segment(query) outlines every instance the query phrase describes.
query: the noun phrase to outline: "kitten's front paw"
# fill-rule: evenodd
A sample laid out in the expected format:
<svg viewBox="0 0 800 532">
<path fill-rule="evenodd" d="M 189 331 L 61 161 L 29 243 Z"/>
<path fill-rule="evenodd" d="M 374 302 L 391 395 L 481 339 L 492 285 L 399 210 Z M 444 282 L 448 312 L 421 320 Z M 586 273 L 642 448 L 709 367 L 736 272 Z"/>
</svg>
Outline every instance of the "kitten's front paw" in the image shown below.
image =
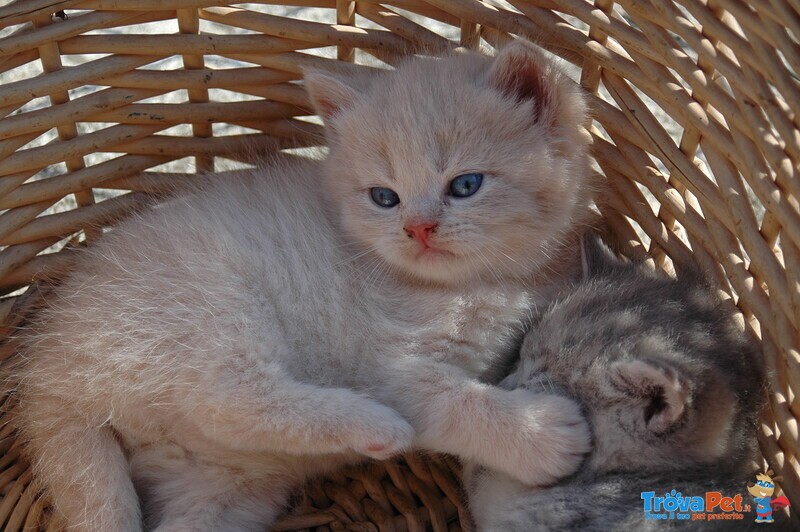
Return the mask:
<svg viewBox="0 0 800 532">
<path fill-rule="evenodd" d="M 364 424 L 364 428 L 355 436 L 353 448 L 356 452 L 377 460 L 383 460 L 411 449 L 415 435 L 414 428 L 394 410 L 376 402 L 368 415 L 364 415 L 360 420 Z"/>
<path fill-rule="evenodd" d="M 508 455 L 502 459 L 499 469 L 528 485 L 541 486 L 550 485 L 576 471 L 591 448 L 591 435 L 589 426 L 576 402 L 566 397 L 552 394 L 538 394 L 520 389 L 511 391 L 508 395 L 519 417 L 519 422 L 514 434 L 510 434 L 508 443 L 511 443 Z"/>
</svg>

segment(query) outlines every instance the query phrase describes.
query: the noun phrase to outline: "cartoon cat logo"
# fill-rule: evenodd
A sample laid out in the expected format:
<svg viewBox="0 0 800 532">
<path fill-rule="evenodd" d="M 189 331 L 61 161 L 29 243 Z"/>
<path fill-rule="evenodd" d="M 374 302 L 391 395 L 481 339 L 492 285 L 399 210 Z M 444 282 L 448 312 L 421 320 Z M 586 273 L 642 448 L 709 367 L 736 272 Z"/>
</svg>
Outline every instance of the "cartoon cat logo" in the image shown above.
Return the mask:
<svg viewBox="0 0 800 532">
<path fill-rule="evenodd" d="M 790 501 L 784 496 L 771 499 L 775 489 L 775 482 L 783 479 L 779 476 L 773 478 L 774 473 L 771 469 L 764 474 L 757 474 L 755 483 L 749 482 L 747 489 L 749 493 L 753 496 L 756 504 L 756 523 L 773 523 L 774 520 L 772 516 L 773 510 L 779 510 L 784 508 L 790 506 Z"/>
</svg>

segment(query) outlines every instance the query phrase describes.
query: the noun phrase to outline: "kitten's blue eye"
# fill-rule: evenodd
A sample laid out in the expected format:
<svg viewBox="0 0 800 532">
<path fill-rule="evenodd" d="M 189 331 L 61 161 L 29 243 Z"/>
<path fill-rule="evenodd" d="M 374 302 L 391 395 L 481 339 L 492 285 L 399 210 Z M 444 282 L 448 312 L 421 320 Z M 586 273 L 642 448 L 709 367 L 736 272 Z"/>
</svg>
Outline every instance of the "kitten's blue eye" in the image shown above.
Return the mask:
<svg viewBox="0 0 800 532">
<path fill-rule="evenodd" d="M 458 176 L 451 181 L 449 191 L 452 196 L 460 198 L 468 197 L 476 193 L 482 184 L 483 174 L 479 173 L 469 173 Z"/>
<path fill-rule="evenodd" d="M 371 199 L 378 205 L 385 208 L 392 208 L 400 203 L 400 198 L 393 190 L 383 187 L 374 187 L 370 189 Z"/>
</svg>

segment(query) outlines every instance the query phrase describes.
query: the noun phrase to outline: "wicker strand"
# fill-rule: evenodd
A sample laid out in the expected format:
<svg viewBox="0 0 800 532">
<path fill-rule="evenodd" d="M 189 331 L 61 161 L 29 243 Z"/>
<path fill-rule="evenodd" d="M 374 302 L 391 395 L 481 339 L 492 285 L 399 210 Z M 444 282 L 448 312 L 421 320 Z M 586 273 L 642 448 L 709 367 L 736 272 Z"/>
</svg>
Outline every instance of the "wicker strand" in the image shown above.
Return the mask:
<svg viewBox="0 0 800 532">
<path fill-rule="evenodd" d="M 180 32 L 186 34 L 200 34 L 200 29 L 198 9 L 184 9 L 176 11 Z M 214 168 L 214 157 L 201 152 L 195 158 L 196 171 L 201 172 L 212 172 Z M 182 57 L 185 70 L 201 69 L 205 67 L 203 55 L 185 54 Z M 211 123 L 193 122 L 192 127 L 193 135 L 200 138 L 208 138 L 213 136 L 213 127 Z M 209 103 L 209 94 L 207 88 L 192 88 L 188 90 L 189 101 L 193 103 Z"/>
</svg>

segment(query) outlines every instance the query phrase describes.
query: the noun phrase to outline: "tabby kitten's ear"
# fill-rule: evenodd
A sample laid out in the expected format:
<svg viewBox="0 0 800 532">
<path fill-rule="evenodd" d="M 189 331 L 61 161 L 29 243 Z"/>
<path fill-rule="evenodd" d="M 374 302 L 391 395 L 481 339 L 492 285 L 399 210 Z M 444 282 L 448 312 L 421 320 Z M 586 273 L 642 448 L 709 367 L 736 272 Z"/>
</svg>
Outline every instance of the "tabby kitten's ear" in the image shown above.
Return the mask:
<svg viewBox="0 0 800 532">
<path fill-rule="evenodd" d="M 595 277 L 611 271 L 622 263 L 604 243 L 599 235 L 593 231 L 587 231 L 583 236 L 581 240 L 581 250 L 583 273 L 584 279 Z"/>
<path fill-rule="evenodd" d="M 531 102 L 533 107 L 532 122 L 543 125 L 558 137 L 565 136 L 564 140 L 577 141 L 575 137 L 577 129 L 575 125 L 584 122 L 586 115 L 586 109 L 580 88 L 571 80 L 540 50 L 534 45 L 523 40 L 516 40 L 499 51 L 489 71 L 489 85 L 521 103 Z"/>
<path fill-rule="evenodd" d="M 357 101 L 359 94 L 357 90 L 328 74 L 316 71 L 307 71 L 304 76 L 306 90 L 317 113 L 323 120 L 328 127 L 332 127 L 332 119 L 343 110 L 351 106 Z"/>
<path fill-rule="evenodd" d="M 655 433 L 665 433 L 678 425 L 688 408 L 690 399 L 690 391 L 678 373 L 672 369 L 653 364 L 644 360 L 620 361 L 612 366 L 611 376 L 612 382 L 617 388 L 635 401 L 636 407 L 640 409 L 647 429 Z"/>
</svg>

